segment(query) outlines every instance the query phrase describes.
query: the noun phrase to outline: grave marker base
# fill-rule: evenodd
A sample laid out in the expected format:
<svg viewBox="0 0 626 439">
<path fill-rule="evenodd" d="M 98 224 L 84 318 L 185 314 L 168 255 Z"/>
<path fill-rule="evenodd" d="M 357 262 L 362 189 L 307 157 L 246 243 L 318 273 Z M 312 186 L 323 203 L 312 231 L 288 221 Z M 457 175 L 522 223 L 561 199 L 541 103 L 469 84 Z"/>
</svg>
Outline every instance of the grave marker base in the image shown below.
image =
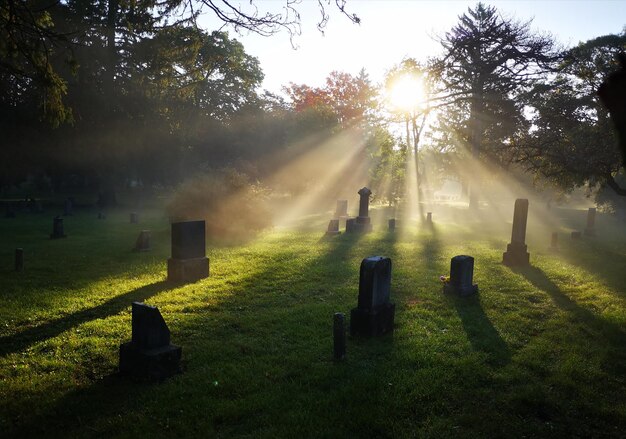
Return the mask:
<svg viewBox="0 0 626 439">
<path fill-rule="evenodd" d="M 395 311 L 395 304 L 391 303 L 382 305 L 369 310 L 357 308 L 351 309 L 350 332 L 351 336 L 364 336 L 369 337 L 382 335 L 393 331 Z"/>
<path fill-rule="evenodd" d="M 209 260 L 206 256 L 201 258 L 183 259 L 179 259 L 169 258 L 167 261 L 167 277 L 168 281 L 177 282 L 193 282 L 205 278 L 209 276 Z"/>
<path fill-rule="evenodd" d="M 455 286 L 449 283 L 448 283 L 443 286 L 443 290 L 444 294 L 453 294 L 458 295 L 463 297 L 472 295 L 478 293 L 478 285 L 476 284 L 471 285 L 471 287 L 465 287 Z"/>
<path fill-rule="evenodd" d="M 174 345 L 169 345 L 152 349 L 140 349 L 132 342 L 120 344 L 119 370 L 121 374 L 127 374 L 139 379 L 152 380 L 162 380 L 180 372 L 180 362 L 182 354 L 182 348 Z"/>
<path fill-rule="evenodd" d="M 522 246 L 514 244 L 507 244 L 507 251 L 503 255 L 503 264 L 509 266 L 525 266 L 529 265 L 529 258 L 530 254 L 526 250 L 527 246 L 525 245 Z"/>
</svg>

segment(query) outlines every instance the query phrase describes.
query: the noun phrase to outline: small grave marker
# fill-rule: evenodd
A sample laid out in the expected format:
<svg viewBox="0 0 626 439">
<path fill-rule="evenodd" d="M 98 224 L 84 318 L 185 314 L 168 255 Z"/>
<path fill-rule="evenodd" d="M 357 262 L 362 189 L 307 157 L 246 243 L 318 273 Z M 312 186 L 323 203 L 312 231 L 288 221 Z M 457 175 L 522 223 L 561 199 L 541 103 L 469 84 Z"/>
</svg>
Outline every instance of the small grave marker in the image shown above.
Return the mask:
<svg viewBox="0 0 626 439">
<path fill-rule="evenodd" d="M 391 231 L 395 231 L 397 223 L 396 224 L 396 219 L 393 218 L 388 220 L 388 230 Z"/>
<path fill-rule="evenodd" d="M 64 238 L 67 236 L 64 233 L 63 218 L 59 217 L 61 216 L 56 216 L 53 220 L 53 230 L 51 235 L 50 236 L 51 239 L 55 239 Z"/>
<path fill-rule="evenodd" d="M 529 255 L 525 241 L 526 230 L 528 210 L 528 199 L 517 199 L 515 202 L 513 223 L 512 230 L 511 243 L 507 245 L 507 250 L 503 255 L 503 263 L 508 266 L 525 266 L 529 265 Z"/>
<path fill-rule="evenodd" d="M 462 296 L 468 296 L 478 292 L 478 286 L 473 283 L 473 278 L 474 258 L 466 255 L 459 255 L 451 258 L 450 273 L 450 277 L 449 281 L 445 283 L 443 289 L 444 293 L 453 293 Z"/>
<path fill-rule="evenodd" d="M 133 212 L 131 213 L 130 214 L 130 223 L 134 224 L 138 224 L 139 223 L 139 219 L 138 214 L 139 213 Z"/>
<path fill-rule="evenodd" d="M 134 251 L 149 251 L 151 248 L 151 235 L 150 230 L 142 230 L 139 234 L 135 244 Z"/>
<path fill-rule="evenodd" d="M 131 341 L 120 345 L 119 358 L 119 373 L 127 374 L 140 378 L 152 380 L 161 380 L 180 372 L 180 362 L 182 354 L 182 347 L 170 344 L 170 331 L 157 307 L 151 306 L 137 302 L 132 302 L 132 337 Z"/>
<path fill-rule="evenodd" d="M 392 268 L 391 259 L 386 257 L 372 256 L 362 260 L 360 268 L 358 307 L 351 310 L 350 335 L 377 336 L 393 331 L 395 306 L 390 300 L 391 272 Z"/>
<path fill-rule="evenodd" d="M 426 221 L 426 223 L 430 225 L 431 223 L 432 225 L 432 212 L 427 212 Z"/>
<path fill-rule="evenodd" d="M 335 313 L 333 319 L 333 331 L 334 353 L 334 359 L 338 361 L 343 360 L 346 354 L 346 340 L 345 321 L 345 317 L 343 313 Z"/>
<path fill-rule="evenodd" d="M 329 221 L 328 227 L 326 233 L 326 235 L 331 235 L 329 236 L 337 235 L 341 233 L 339 230 L 339 220 L 337 219 L 333 219 Z"/>
</svg>

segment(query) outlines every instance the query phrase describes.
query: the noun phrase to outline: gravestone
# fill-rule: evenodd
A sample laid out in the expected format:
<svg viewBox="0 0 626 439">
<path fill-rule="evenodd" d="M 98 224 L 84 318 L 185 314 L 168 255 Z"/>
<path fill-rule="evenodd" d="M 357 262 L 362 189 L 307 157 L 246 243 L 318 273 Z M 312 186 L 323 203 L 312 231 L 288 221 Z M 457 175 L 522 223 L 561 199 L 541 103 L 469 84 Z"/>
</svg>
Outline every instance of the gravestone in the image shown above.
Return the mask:
<svg viewBox="0 0 626 439">
<path fill-rule="evenodd" d="M 391 268 L 392 270 L 391 258 L 374 256 L 363 259 L 360 268 L 358 307 L 351 310 L 350 333 L 354 336 L 358 335 L 367 336 L 378 336 L 393 331 L 395 309 L 395 305 L 390 302 Z"/>
<path fill-rule="evenodd" d="M 368 214 L 369 212 L 369 199 L 372 193 L 371 190 L 366 187 L 364 187 L 358 191 L 360 197 L 359 208 L 359 214 L 357 218 L 349 224 L 348 223 L 349 220 L 346 221 L 346 232 L 370 232 L 372 229 L 371 221 Z"/>
<path fill-rule="evenodd" d="M 170 344 L 170 332 L 158 308 L 137 302 L 132 302 L 132 337 L 131 341 L 120 345 L 119 358 L 119 373 L 131 375 L 138 378 L 153 380 L 161 380 L 180 372 L 180 362 L 182 354 L 182 347 Z"/>
<path fill-rule="evenodd" d="M 139 220 L 138 214 L 134 212 L 130 213 L 130 223 L 134 224 L 138 224 Z"/>
<path fill-rule="evenodd" d="M 331 235 L 329 236 L 341 234 L 340 233 L 339 228 L 339 220 L 337 219 L 333 219 L 329 221 L 328 227 L 326 233 L 326 235 Z"/>
<path fill-rule="evenodd" d="M 348 216 L 348 200 L 337 200 L 336 212 L 335 213 L 335 218 L 344 218 Z"/>
<path fill-rule="evenodd" d="M 59 217 L 61 216 L 56 216 L 53 220 L 53 230 L 51 235 L 50 236 L 51 239 L 65 238 L 66 236 L 64 233 L 63 218 Z"/>
<path fill-rule="evenodd" d="M 21 248 L 16 248 L 15 251 L 15 271 L 19 272 L 24 270 L 23 269 L 24 265 L 23 254 L 23 249 Z"/>
<path fill-rule="evenodd" d="M 389 219 L 388 222 L 388 230 L 391 231 L 395 231 L 396 227 L 397 224 L 396 219 Z"/>
<path fill-rule="evenodd" d="M 151 248 L 151 234 L 149 230 L 142 230 L 139 234 L 135 244 L 134 251 L 149 251 Z"/>
<path fill-rule="evenodd" d="M 553 250 L 557 250 L 558 248 L 558 232 L 552 232 L 551 239 L 550 249 Z"/>
<path fill-rule="evenodd" d="M 344 359 L 346 354 L 346 342 L 345 321 L 345 317 L 343 313 L 335 313 L 333 320 L 333 339 L 334 355 L 334 359 L 338 361 Z"/>
<path fill-rule="evenodd" d="M 571 234 L 571 239 L 574 240 L 580 240 L 582 237 L 582 233 L 579 231 L 572 231 Z"/>
<path fill-rule="evenodd" d="M 432 225 L 432 212 L 427 212 L 426 221 L 426 223 L 430 225 L 431 223 Z"/>
<path fill-rule="evenodd" d="M 503 255 L 503 263 L 508 266 L 525 266 L 529 265 L 529 255 L 525 241 L 526 230 L 528 210 L 528 199 L 517 199 L 515 202 L 513 224 L 512 228 L 511 243 L 507 245 L 507 250 Z"/>
<path fill-rule="evenodd" d="M 474 258 L 466 255 L 459 255 L 451 258 L 450 273 L 450 281 L 445 283 L 443 289 L 444 293 L 453 293 L 462 296 L 468 296 L 478 292 L 478 286 L 473 283 L 473 278 Z"/>
<path fill-rule="evenodd" d="M 588 210 L 587 219 L 587 223 L 586 227 L 584 231 L 584 234 L 588 236 L 595 236 L 595 226 L 596 208 L 589 208 Z"/>
<path fill-rule="evenodd" d="M 73 204 L 72 199 L 68 198 L 64 201 L 64 211 L 63 215 L 66 216 L 72 216 L 73 214 Z"/>
<path fill-rule="evenodd" d="M 204 219 L 199 221 L 190 221 L 176 222 L 171 224 L 171 257 L 167 262 L 168 280 L 176 282 L 192 282 L 209 276 L 209 260 L 206 256 L 205 225 Z"/>
</svg>

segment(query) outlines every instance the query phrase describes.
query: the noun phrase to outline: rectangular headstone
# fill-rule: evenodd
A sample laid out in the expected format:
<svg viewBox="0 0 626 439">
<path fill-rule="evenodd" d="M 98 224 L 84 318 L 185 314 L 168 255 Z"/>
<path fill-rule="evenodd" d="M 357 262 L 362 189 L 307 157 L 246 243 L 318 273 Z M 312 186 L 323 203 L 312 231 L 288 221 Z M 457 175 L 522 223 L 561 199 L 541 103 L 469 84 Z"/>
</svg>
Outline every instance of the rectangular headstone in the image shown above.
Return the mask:
<svg viewBox="0 0 626 439">
<path fill-rule="evenodd" d="M 588 236 L 594 236 L 595 234 L 595 224 L 596 212 L 596 208 L 590 208 L 588 209 L 587 220 L 587 224 L 584 233 Z"/>
<path fill-rule="evenodd" d="M 396 219 L 389 219 L 388 222 L 388 230 L 390 231 L 394 231 L 396 228 Z"/>
<path fill-rule="evenodd" d="M 333 219 L 329 221 L 328 227 L 326 233 L 326 235 L 336 235 L 340 234 L 339 227 L 339 220 L 337 219 Z"/>
<path fill-rule="evenodd" d="M 363 259 L 360 268 L 358 307 L 351 310 L 350 331 L 352 335 L 377 336 L 393 331 L 393 326 L 395 311 L 395 305 L 390 300 L 391 268 L 392 268 L 391 259 L 384 257 L 374 256 Z"/>
<path fill-rule="evenodd" d="M 206 257 L 205 223 L 204 219 L 197 221 L 188 221 L 171 223 L 171 256 L 175 259 L 190 259 Z"/>
<path fill-rule="evenodd" d="M 444 287 L 444 292 L 452 292 L 464 296 L 470 295 L 476 293 L 478 289 L 477 285 L 473 284 L 473 278 L 474 258 L 466 255 L 459 255 L 451 258 L 450 275 L 449 282 Z"/>
</svg>

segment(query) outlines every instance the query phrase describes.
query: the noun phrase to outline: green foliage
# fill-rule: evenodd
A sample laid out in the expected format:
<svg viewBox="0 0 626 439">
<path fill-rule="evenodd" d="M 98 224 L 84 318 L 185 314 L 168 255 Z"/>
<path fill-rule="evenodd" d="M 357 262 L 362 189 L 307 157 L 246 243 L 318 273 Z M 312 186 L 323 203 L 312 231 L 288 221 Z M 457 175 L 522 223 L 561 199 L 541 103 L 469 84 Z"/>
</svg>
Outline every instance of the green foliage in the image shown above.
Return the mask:
<svg viewBox="0 0 626 439">
<path fill-rule="evenodd" d="M 194 177 L 182 183 L 173 193 L 167 207 L 167 212 L 172 221 L 205 219 L 208 239 L 220 242 L 237 241 L 251 238 L 272 224 L 272 216 L 267 201 L 267 195 L 262 187 L 257 184 L 252 184 L 247 176 L 233 169 L 225 169 L 220 171 Z"/>
</svg>

